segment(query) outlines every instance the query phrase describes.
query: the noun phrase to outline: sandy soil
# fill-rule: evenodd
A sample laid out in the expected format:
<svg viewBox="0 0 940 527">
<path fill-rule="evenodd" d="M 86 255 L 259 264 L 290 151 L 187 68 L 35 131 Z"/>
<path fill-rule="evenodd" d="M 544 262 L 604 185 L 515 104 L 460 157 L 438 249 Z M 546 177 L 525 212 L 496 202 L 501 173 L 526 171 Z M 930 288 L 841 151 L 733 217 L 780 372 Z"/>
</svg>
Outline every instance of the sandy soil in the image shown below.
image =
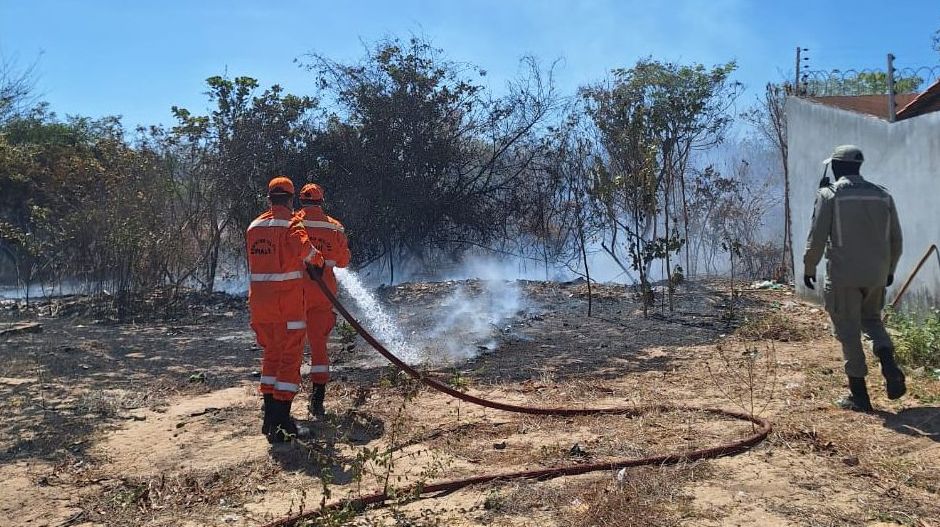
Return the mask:
<svg viewBox="0 0 940 527">
<path fill-rule="evenodd" d="M 416 386 L 384 364 L 360 341 L 336 331 L 330 341 L 336 380 L 329 386 L 327 419 L 309 421 L 303 400 L 294 405 L 294 416 L 313 430 L 301 443 L 271 448 L 260 434 L 260 401 L 254 389 L 260 357 L 241 301 L 231 299 L 197 306 L 181 319 L 118 324 L 53 301 L 28 310 L 0 304 L 0 328 L 24 321 L 41 323 L 44 331 L 0 337 L 0 525 L 52 526 L 143 525 L 257 526 L 285 515 L 318 507 L 327 489 L 329 501 L 383 488 L 403 489 L 413 483 L 699 448 L 744 436 L 750 425 L 693 412 L 664 412 L 633 419 L 612 417 L 536 418 L 477 408 Z M 630 292 L 622 286 L 595 286 L 592 318 L 588 316 L 585 284 L 521 283 L 526 303 L 505 326 L 492 329 L 497 344 L 468 362 L 435 367 L 434 374 L 471 393 L 531 405 L 642 405 L 656 402 L 760 411 L 775 424 L 771 438 L 750 452 L 730 458 L 548 480 L 492 484 L 361 513 L 347 522 L 360 525 L 556 526 L 569 525 L 899 525 L 940 526 L 940 381 L 912 375 L 907 398 L 888 402 L 876 374 L 868 376 L 877 414 L 842 412 L 831 403 L 845 390 L 837 344 L 828 334 L 825 314 L 784 291 L 745 290 L 730 313 L 727 284 L 717 282 L 683 285 L 673 311 L 660 304 L 644 319 Z M 400 318 L 417 327 L 433 319 L 434 308 L 459 284 L 437 283 L 385 287 L 380 295 Z"/>
</svg>

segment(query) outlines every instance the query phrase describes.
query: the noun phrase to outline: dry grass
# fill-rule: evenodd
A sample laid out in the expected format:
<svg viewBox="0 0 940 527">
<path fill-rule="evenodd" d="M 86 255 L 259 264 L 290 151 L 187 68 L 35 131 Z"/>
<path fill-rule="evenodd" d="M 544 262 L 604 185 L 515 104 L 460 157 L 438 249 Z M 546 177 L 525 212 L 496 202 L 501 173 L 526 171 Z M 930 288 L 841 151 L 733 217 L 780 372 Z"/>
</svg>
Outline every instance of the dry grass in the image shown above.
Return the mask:
<svg viewBox="0 0 940 527">
<path fill-rule="evenodd" d="M 757 341 L 800 342 L 818 338 L 821 332 L 820 328 L 814 326 L 790 316 L 785 313 L 777 311 L 747 318 L 734 334 L 745 340 Z"/>
<path fill-rule="evenodd" d="M 150 406 L 155 395 L 154 390 L 140 391 L 132 391 L 116 389 L 98 391 L 94 390 L 84 391 L 79 395 L 74 405 L 74 411 L 78 414 L 91 414 L 103 417 L 116 417 L 121 415 L 127 410 Z"/>
<path fill-rule="evenodd" d="M 443 454 L 475 464 L 497 467 L 503 472 L 526 469 L 534 466 L 549 467 L 625 458 L 635 458 L 667 452 L 681 452 L 734 440 L 751 432 L 750 424 L 696 411 L 653 411 L 636 418 L 617 416 L 548 417 L 526 416 L 501 416 L 498 422 L 465 422 L 439 425 L 430 433 L 416 434 L 416 440 Z"/>
<path fill-rule="evenodd" d="M 586 527 L 637 527 L 678 525 L 681 520 L 694 516 L 690 497 L 682 492 L 688 483 L 709 477 L 710 469 L 707 463 L 692 463 L 666 467 L 641 467 L 620 472 L 620 477 L 611 472 L 572 478 L 544 484 L 517 484 L 510 487 L 493 487 L 487 495 L 482 506 L 486 511 L 482 520 L 487 523 L 516 516 L 532 518 L 534 511 L 541 511 L 550 517 L 557 518 L 560 525 Z"/>
<path fill-rule="evenodd" d="M 831 464 L 854 475 L 865 478 L 867 486 L 879 496 L 879 500 L 868 504 L 866 518 L 857 518 L 851 521 L 863 525 L 862 519 L 880 519 L 884 521 L 894 521 L 902 525 L 921 525 L 918 520 L 932 518 L 937 509 L 915 499 L 898 499 L 904 497 L 910 498 L 922 491 L 935 496 L 940 492 L 937 475 L 940 471 L 940 461 L 932 456 L 921 456 L 922 445 L 907 441 L 885 442 L 867 428 L 879 423 L 854 419 L 854 414 L 838 413 L 825 420 L 825 425 L 821 426 L 819 417 L 815 419 L 805 415 L 795 418 L 781 418 L 776 421 L 770 443 L 803 455 L 818 456 L 821 463 Z M 844 514 L 822 508 L 815 511 L 802 511 L 792 507 L 780 512 L 808 518 L 817 523 L 838 518 L 845 520 Z"/>
<path fill-rule="evenodd" d="M 163 518 L 177 520 L 187 517 L 199 519 L 201 511 L 211 508 L 216 509 L 211 514 L 219 514 L 219 508 L 236 510 L 245 497 L 267 491 L 268 484 L 276 479 L 281 470 L 277 464 L 270 461 L 231 465 L 215 470 L 196 470 L 144 478 L 132 476 L 106 482 L 104 491 L 83 504 L 88 520 L 104 522 L 110 525 L 137 525 L 146 520 L 151 521 Z"/>
</svg>

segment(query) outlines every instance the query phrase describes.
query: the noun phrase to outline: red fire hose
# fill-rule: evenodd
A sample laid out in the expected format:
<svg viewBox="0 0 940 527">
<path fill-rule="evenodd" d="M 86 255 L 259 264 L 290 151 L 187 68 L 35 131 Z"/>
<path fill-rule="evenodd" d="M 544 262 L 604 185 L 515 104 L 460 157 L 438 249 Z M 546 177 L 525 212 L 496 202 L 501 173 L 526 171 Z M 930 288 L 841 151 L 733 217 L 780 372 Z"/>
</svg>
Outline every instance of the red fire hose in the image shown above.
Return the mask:
<svg viewBox="0 0 940 527">
<path fill-rule="evenodd" d="M 657 411 L 696 411 L 750 422 L 758 426 L 752 434 L 742 439 L 708 448 L 641 458 L 619 459 L 589 464 L 545 469 L 485 475 L 425 485 L 415 489 L 414 495 L 419 496 L 441 492 L 450 492 L 472 485 L 499 480 L 522 479 L 535 479 L 542 480 L 562 476 L 578 475 L 596 471 L 609 470 L 646 465 L 663 465 L 731 455 L 743 452 L 758 444 L 765 439 L 771 430 L 771 424 L 765 419 L 744 413 L 715 408 L 701 408 L 681 406 L 659 405 L 629 408 L 547 408 L 523 406 L 488 400 L 464 393 L 425 375 L 407 364 L 389 351 L 368 332 L 337 299 L 319 277 L 315 277 L 316 283 L 340 313 L 373 348 L 402 371 L 431 388 L 469 403 L 489 408 L 522 414 L 553 416 L 619 415 L 631 418 Z M 326 510 L 338 510 L 348 507 L 357 509 L 368 505 L 384 503 L 389 497 L 383 492 L 361 497 L 344 499 L 326 506 Z M 292 527 L 301 521 L 312 519 L 327 511 L 319 509 L 291 516 L 285 517 L 265 525 L 265 527 Z"/>
</svg>

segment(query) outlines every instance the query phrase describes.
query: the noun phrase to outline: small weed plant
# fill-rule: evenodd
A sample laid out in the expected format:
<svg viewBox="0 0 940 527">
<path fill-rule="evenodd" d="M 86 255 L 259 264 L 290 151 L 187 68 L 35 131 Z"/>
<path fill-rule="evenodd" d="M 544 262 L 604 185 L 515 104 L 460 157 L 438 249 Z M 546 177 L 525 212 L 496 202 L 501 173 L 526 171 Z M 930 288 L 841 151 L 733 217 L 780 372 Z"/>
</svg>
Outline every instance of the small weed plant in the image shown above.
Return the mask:
<svg viewBox="0 0 940 527">
<path fill-rule="evenodd" d="M 744 344 L 741 349 L 734 349 L 725 344 L 720 344 L 715 347 L 717 360 L 715 365 L 710 360 L 706 364 L 707 370 L 714 384 L 725 399 L 752 416 L 758 417 L 765 411 L 774 397 L 777 381 L 777 365 L 775 349 L 771 341 L 763 350 L 753 344 Z"/>
<path fill-rule="evenodd" d="M 357 338 L 358 333 L 354 327 L 347 322 L 343 321 L 337 325 L 336 330 L 343 344 L 349 344 L 353 342 Z"/>
</svg>

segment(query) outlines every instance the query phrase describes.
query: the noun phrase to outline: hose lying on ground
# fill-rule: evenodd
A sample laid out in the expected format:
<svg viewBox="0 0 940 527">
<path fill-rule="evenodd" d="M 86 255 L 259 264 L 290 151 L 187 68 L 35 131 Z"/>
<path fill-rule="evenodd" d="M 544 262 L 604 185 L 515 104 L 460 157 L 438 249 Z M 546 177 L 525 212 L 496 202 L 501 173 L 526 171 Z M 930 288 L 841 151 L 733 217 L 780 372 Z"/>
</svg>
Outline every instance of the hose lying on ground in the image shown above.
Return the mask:
<svg viewBox="0 0 940 527">
<path fill-rule="evenodd" d="M 472 404 L 503 411 L 533 415 L 554 416 L 618 415 L 631 418 L 658 411 L 695 411 L 749 422 L 757 425 L 752 434 L 742 439 L 708 448 L 639 458 L 620 459 L 580 465 L 506 473 L 490 474 L 424 485 L 415 491 L 415 496 L 443 492 L 450 492 L 472 485 L 499 480 L 524 479 L 548 479 L 556 477 L 584 474 L 590 472 L 648 465 L 663 465 L 732 455 L 744 452 L 764 440 L 772 428 L 768 420 L 744 413 L 715 408 L 701 408 L 682 406 L 660 405 L 626 408 L 547 408 L 523 406 L 488 400 L 464 393 L 425 375 L 413 368 L 393 354 L 372 336 L 361 324 L 338 300 L 319 277 L 314 277 L 315 281 L 334 306 L 365 340 L 385 358 L 408 375 L 433 389 Z M 370 495 L 341 500 L 327 506 L 327 510 L 337 510 L 347 507 L 360 508 L 368 505 L 384 503 L 389 497 L 381 492 Z M 264 527 L 290 527 L 304 520 L 310 520 L 324 513 L 323 508 L 282 518 L 270 523 Z"/>
</svg>

